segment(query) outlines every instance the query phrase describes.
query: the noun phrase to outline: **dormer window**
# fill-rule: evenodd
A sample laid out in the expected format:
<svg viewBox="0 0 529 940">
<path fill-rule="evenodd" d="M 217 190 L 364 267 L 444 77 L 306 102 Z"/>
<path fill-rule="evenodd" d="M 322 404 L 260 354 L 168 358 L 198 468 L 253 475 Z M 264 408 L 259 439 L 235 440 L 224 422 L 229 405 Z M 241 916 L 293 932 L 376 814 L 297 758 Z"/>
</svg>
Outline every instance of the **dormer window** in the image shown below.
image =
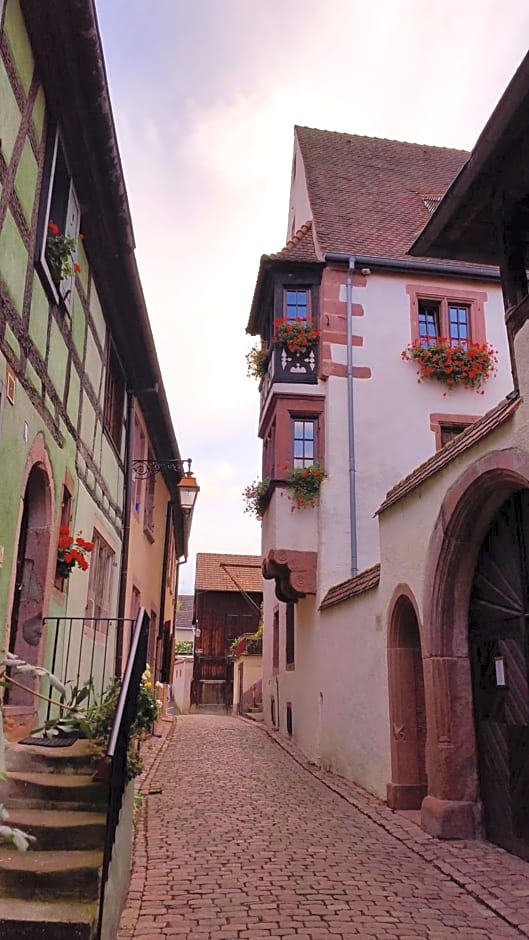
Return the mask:
<svg viewBox="0 0 529 940">
<path fill-rule="evenodd" d="M 297 319 L 306 320 L 310 319 L 310 305 L 309 301 L 310 295 L 310 291 L 305 288 L 297 288 L 293 289 L 285 289 L 284 294 L 284 318 L 291 321 Z"/>
</svg>

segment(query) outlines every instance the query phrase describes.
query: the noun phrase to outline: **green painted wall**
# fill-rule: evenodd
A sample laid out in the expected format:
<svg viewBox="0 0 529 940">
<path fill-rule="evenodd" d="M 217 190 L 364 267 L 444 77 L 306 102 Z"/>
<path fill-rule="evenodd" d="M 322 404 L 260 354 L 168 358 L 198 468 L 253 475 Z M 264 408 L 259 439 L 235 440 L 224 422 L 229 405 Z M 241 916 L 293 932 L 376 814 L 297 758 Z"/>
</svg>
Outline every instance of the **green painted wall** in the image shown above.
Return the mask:
<svg viewBox="0 0 529 940">
<path fill-rule="evenodd" d="M 0 492 L 0 543 L 4 549 L 4 562 L 0 569 L 0 648 L 8 642 L 19 525 L 28 458 L 36 438 L 42 436 L 51 471 L 55 510 L 52 526 L 52 553 L 56 548 L 64 482 L 73 479 L 71 530 L 91 537 L 95 525 L 114 550 L 112 593 L 113 613 L 117 608 L 121 539 L 118 512 L 123 502 L 123 476 L 117 457 L 103 430 L 105 358 L 108 332 L 82 239 L 76 256 L 82 270 L 75 281 L 70 311 L 50 305 L 50 289 L 34 258 L 40 256 L 39 234 L 30 229 L 38 215 L 39 203 L 48 195 L 39 191 L 39 159 L 43 159 L 42 139 L 47 130 L 45 89 L 35 86 L 34 59 L 18 0 L 6 0 L 4 22 L 7 52 L 0 54 L 0 146 L 11 183 L 6 210 L 0 217 L 0 281 L 9 299 L 6 329 L 0 328 L 0 465 L 3 471 Z M 85 612 L 89 574 L 74 569 L 62 592 L 50 583 L 47 616 L 82 617 Z M 9 369 L 15 374 L 15 395 L 12 403 L 5 397 Z M 27 130 L 21 130 L 25 113 Z"/>
</svg>

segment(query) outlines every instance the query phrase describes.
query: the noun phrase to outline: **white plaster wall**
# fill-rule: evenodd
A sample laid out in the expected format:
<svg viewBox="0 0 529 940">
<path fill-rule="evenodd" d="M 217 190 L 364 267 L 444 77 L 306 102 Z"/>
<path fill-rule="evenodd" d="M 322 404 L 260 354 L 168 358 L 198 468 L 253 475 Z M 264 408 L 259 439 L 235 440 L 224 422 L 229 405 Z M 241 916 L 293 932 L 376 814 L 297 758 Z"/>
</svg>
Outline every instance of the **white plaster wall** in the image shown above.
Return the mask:
<svg viewBox="0 0 529 940">
<path fill-rule="evenodd" d="M 173 701 L 177 708 L 180 714 L 184 714 L 188 713 L 190 709 L 190 695 L 193 672 L 193 656 L 180 656 L 175 659 L 173 674 L 172 693 Z"/>
<path fill-rule="evenodd" d="M 263 674 L 262 655 L 249 654 L 243 655 L 234 661 L 233 696 L 233 714 L 238 714 L 239 698 L 239 668 L 242 663 L 243 669 L 243 695 L 254 685 L 262 680 Z"/>
<path fill-rule="evenodd" d="M 353 287 L 353 302 L 363 304 L 365 316 L 353 318 L 353 332 L 363 337 L 363 346 L 353 348 L 353 363 L 373 370 L 371 378 L 354 380 L 354 398 L 358 568 L 362 570 L 379 561 L 378 527 L 374 514 L 389 489 L 435 451 L 435 438 L 430 426 L 430 414 L 483 414 L 512 390 L 512 383 L 500 287 L 486 285 L 488 299 L 485 308 L 487 338 L 499 352 L 498 375 L 485 383 L 483 395 L 470 390 L 458 389 L 447 393 L 439 382 L 431 381 L 417 383 L 416 369 L 412 363 L 402 362 L 400 354 L 410 341 L 410 298 L 406 291 L 407 282 L 419 283 L 424 279 L 377 274 L 368 276 L 367 287 Z M 326 466 L 329 476 L 322 498 L 320 519 L 321 531 L 319 562 L 319 596 L 323 595 L 329 586 L 350 576 L 350 534 L 348 496 L 347 380 L 331 376 L 328 381 L 326 408 Z M 458 283 L 424 278 L 425 294 L 429 285 L 457 297 Z M 346 346 L 333 345 L 333 360 L 346 363 Z M 483 290 L 483 284 L 468 282 L 460 290 Z"/>
<path fill-rule="evenodd" d="M 309 507 L 302 510 L 292 509 L 294 505 L 289 496 L 290 490 L 285 487 L 277 487 L 274 491 L 263 520 L 262 529 L 262 536 L 263 546 L 267 546 L 265 555 L 270 547 L 303 551 L 318 551 L 319 515 L 319 507 Z"/>
<path fill-rule="evenodd" d="M 427 542 L 447 487 L 475 457 L 508 440 L 502 428 L 468 452 L 382 517 L 382 578 L 379 588 L 321 613 L 317 606 L 329 587 L 350 577 L 350 549 L 347 402 L 347 379 L 332 375 L 316 389 L 326 391 L 325 430 L 325 465 L 329 476 L 322 487 L 319 510 L 290 513 L 288 505 L 274 496 L 263 525 L 263 554 L 273 547 L 314 549 L 314 536 L 318 553 L 318 597 L 305 599 L 295 606 L 295 671 L 285 671 L 285 607 L 275 599 L 273 582 L 265 585 L 264 681 L 263 686 L 265 719 L 270 726 L 270 695 L 279 700 L 279 733 L 286 733 L 286 701 L 293 702 L 293 738 L 310 759 L 362 785 L 383 799 L 390 776 L 390 744 L 386 622 L 387 608 L 395 585 L 404 580 L 422 599 Z M 374 514 L 390 488 L 435 452 L 435 438 L 430 426 L 430 414 L 483 414 L 512 390 L 501 294 L 498 287 L 487 285 L 488 301 L 485 306 L 487 340 L 500 351 L 498 375 L 486 383 L 484 396 L 463 389 L 445 394 L 441 385 L 432 381 L 418 384 L 414 365 L 402 361 L 400 354 L 410 341 L 410 299 L 405 285 L 420 279 L 371 274 L 365 287 L 355 287 L 353 301 L 363 305 L 365 315 L 353 319 L 353 333 L 363 336 L 363 346 L 353 348 L 354 364 L 372 369 L 371 379 L 354 379 L 358 559 L 360 571 L 380 560 L 378 521 Z M 273 608 L 280 608 L 280 662 L 278 675 L 271 675 Z M 345 346 L 332 346 L 333 362 L 346 363 Z M 457 283 L 443 280 L 443 292 L 457 296 Z M 466 283 L 462 290 L 483 290 L 483 284 Z"/>
<path fill-rule="evenodd" d="M 307 189 L 306 176 L 303 162 L 298 142 L 295 136 L 294 141 L 294 150 L 292 170 L 287 235 L 287 241 L 291 238 L 292 234 L 298 230 L 302 225 L 312 219 L 312 211 L 309 200 Z"/>
</svg>

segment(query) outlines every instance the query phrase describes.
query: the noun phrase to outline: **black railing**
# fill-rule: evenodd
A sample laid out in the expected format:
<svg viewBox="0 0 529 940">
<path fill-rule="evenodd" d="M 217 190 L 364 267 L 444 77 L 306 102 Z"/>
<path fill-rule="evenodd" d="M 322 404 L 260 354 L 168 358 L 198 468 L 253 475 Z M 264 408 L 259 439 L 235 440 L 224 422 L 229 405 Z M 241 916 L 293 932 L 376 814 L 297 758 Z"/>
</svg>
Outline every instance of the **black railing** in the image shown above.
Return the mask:
<svg viewBox="0 0 529 940">
<path fill-rule="evenodd" d="M 136 716 L 138 696 L 142 675 L 146 667 L 150 618 L 143 607 L 139 613 L 133 630 L 131 643 L 122 684 L 105 757 L 104 767 L 98 772 L 98 777 L 108 783 L 109 789 L 105 841 L 101 881 L 98 926 L 96 940 L 100 940 L 103 923 L 105 892 L 123 799 L 128 780 L 127 769 L 127 756 L 132 725 Z"/>
<path fill-rule="evenodd" d="M 68 686 L 79 688 L 88 684 L 89 694 L 83 705 L 87 707 L 101 700 L 104 692 L 114 675 L 114 665 L 115 647 L 118 636 L 118 620 L 114 618 L 61 618 L 44 618 L 44 629 L 52 636 L 50 672 Z M 48 697 L 60 707 L 60 693 L 50 685 Z M 135 620 L 129 619 L 120 622 L 123 626 L 122 635 L 125 636 L 127 624 L 131 638 Z M 51 717 L 52 702 L 47 707 L 47 721 Z M 124 650 L 125 657 L 128 650 Z"/>
<path fill-rule="evenodd" d="M 316 384 L 318 380 L 318 370 L 319 348 L 318 343 L 316 343 L 303 352 L 293 353 L 282 347 L 274 347 L 271 351 L 266 373 L 262 379 L 260 389 L 262 406 L 268 395 L 271 384 L 284 382 L 300 384 Z"/>
</svg>

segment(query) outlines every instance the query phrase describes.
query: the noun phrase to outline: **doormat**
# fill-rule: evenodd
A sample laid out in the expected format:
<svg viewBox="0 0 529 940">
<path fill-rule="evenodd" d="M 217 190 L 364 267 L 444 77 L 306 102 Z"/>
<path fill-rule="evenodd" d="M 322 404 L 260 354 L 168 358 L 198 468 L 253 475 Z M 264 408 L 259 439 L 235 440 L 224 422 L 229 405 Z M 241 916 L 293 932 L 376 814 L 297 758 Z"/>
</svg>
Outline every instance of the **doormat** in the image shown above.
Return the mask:
<svg viewBox="0 0 529 940">
<path fill-rule="evenodd" d="M 68 747 L 72 745 L 79 739 L 82 739 L 86 736 L 80 731 L 75 730 L 71 732 L 62 732 L 53 736 L 30 736 L 23 739 L 18 742 L 19 744 L 43 747 L 54 748 Z"/>
</svg>

